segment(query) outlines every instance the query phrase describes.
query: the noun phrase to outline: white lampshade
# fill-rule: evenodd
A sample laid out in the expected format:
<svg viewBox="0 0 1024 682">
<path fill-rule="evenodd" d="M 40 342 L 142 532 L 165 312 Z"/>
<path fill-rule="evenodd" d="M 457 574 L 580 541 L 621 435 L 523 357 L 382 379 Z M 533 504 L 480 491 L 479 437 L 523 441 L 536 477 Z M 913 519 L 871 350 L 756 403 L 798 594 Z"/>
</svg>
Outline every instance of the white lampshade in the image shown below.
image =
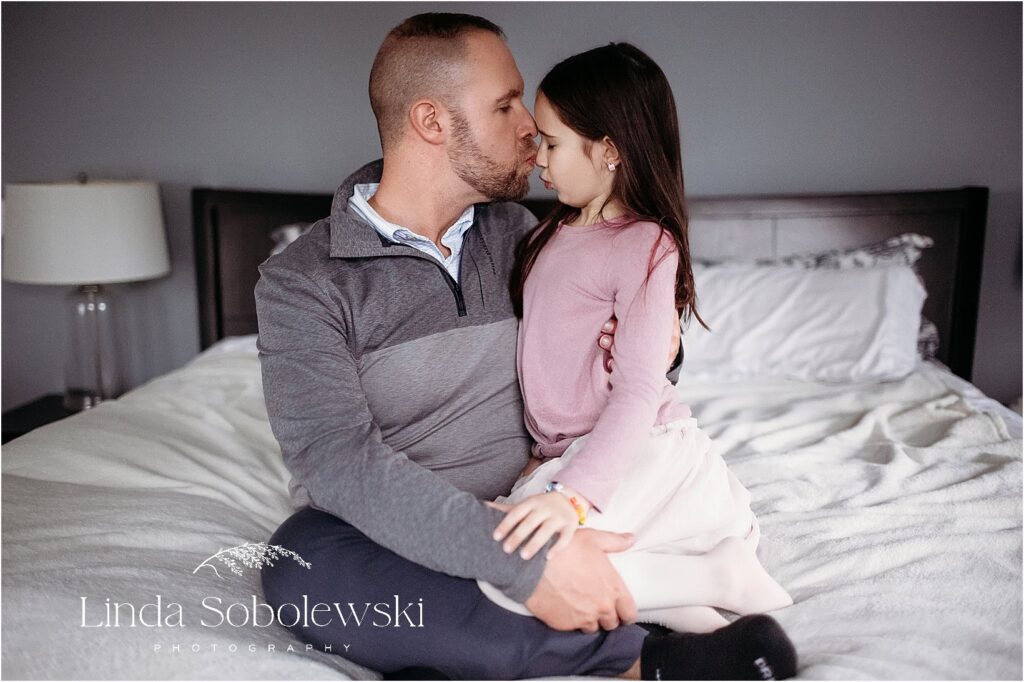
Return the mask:
<svg viewBox="0 0 1024 682">
<path fill-rule="evenodd" d="M 32 284 L 56 284 L 73 285 L 113 283 L 153 279 L 170 273 L 170 264 L 157 183 L 141 181 L 90 181 L 83 183 L 13 183 L 7 185 L 3 211 L 3 278 L 9 281 Z"/>
</svg>

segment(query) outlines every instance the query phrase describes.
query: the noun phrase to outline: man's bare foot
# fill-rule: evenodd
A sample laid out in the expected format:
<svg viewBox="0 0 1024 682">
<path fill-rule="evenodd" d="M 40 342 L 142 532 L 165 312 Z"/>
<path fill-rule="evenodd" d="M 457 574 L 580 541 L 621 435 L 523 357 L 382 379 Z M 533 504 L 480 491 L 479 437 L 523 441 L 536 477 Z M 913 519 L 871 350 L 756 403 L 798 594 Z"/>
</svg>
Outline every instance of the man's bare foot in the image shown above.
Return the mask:
<svg viewBox="0 0 1024 682">
<path fill-rule="evenodd" d="M 783 608 L 794 604 L 791 596 L 765 570 L 757 558 L 754 548 L 746 540 L 736 537 L 727 537 L 708 553 L 708 557 L 718 564 L 723 575 L 729 577 L 729 586 L 726 591 L 727 596 L 722 603 L 715 605 L 741 615 L 763 613 Z"/>
</svg>

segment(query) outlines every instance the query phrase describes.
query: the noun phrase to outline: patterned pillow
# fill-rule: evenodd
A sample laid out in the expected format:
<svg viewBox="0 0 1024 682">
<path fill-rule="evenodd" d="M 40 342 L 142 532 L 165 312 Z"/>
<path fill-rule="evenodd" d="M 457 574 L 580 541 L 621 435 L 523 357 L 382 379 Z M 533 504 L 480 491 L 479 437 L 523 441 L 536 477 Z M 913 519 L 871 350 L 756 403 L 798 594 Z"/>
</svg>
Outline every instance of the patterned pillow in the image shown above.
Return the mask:
<svg viewBox="0 0 1024 682">
<path fill-rule="evenodd" d="M 921 358 L 927 360 L 937 357 L 940 341 L 939 333 L 935 324 L 928 319 L 922 316 L 921 320 L 921 324 L 918 334 L 917 343 L 918 353 Z"/>
<path fill-rule="evenodd" d="M 756 265 L 771 266 L 789 266 L 807 269 L 823 268 L 836 269 L 865 268 L 899 265 L 914 266 L 921 256 L 923 249 L 933 246 L 933 241 L 930 237 L 914 233 L 906 233 L 873 244 L 843 249 L 837 249 L 816 253 L 800 254 L 771 258 L 760 258 L 752 260 Z M 738 264 L 751 261 L 736 258 L 716 259 L 704 259 L 697 257 L 694 261 L 707 266 Z"/>
<path fill-rule="evenodd" d="M 294 223 L 280 226 L 271 232 L 270 237 L 275 245 L 270 254 L 272 256 L 281 252 L 295 240 L 309 231 L 314 223 Z"/>
<path fill-rule="evenodd" d="M 759 258 L 751 261 L 757 265 L 766 266 L 787 266 L 806 269 L 846 269 L 903 266 L 914 267 L 918 280 L 925 284 L 915 267 L 924 249 L 933 246 L 934 242 L 930 237 L 914 233 L 905 233 L 873 244 L 843 249 L 835 249 L 817 253 L 799 254 L 773 258 Z M 924 359 L 935 358 L 939 347 L 940 339 L 936 325 L 922 316 L 918 337 L 918 353 Z M 707 266 L 736 264 L 750 261 L 735 258 L 713 259 L 694 258 L 694 262 Z"/>
</svg>

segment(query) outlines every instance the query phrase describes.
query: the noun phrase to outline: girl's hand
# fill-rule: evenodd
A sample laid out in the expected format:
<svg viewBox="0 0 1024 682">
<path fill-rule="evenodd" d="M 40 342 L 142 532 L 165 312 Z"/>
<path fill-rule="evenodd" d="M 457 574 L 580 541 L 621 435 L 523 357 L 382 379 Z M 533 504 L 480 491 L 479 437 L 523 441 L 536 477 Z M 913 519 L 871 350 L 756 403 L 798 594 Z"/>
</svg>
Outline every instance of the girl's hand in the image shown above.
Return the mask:
<svg viewBox="0 0 1024 682">
<path fill-rule="evenodd" d="M 575 531 L 579 526 L 579 517 L 568 496 L 575 496 L 585 509 L 590 506 L 578 495 L 564 488 L 563 493 L 554 492 L 539 494 L 526 499 L 508 510 L 505 517 L 495 530 L 493 537 L 498 541 L 504 540 L 503 548 L 506 553 L 514 552 L 529 537 L 529 541 L 519 553 L 523 559 L 531 559 L 555 533 L 559 533 L 559 539 L 548 553 L 548 559 L 569 545 Z"/>
</svg>

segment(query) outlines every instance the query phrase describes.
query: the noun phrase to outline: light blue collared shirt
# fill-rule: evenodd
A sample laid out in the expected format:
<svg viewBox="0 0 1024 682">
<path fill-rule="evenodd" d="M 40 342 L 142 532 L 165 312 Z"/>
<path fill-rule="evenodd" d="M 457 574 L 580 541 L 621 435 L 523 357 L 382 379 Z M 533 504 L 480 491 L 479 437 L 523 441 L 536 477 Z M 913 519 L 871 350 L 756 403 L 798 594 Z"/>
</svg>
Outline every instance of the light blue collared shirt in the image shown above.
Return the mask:
<svg viewBox="0 0 1024 682">
<path fill-rule="evenodd" d="M 447 229 L 441 239 L 441 243 L 450 250 L 450 256 L 446 258 L 433 241 L 408 229 L 386 221 L 369 205 L 368 201 L 378 189 L 379 183 L 355 184 L 353 195 L 349 201 L 349 205 L 358 215 L 369 223 L 382 236 L 390 241 L 410 246 L 432 257 L 442 265 L 455 281 L 459 282 L 459 266 L 464 234 L 473 224 L 475 206 L 468 207 L 455 223 Z"/>
</svg>

